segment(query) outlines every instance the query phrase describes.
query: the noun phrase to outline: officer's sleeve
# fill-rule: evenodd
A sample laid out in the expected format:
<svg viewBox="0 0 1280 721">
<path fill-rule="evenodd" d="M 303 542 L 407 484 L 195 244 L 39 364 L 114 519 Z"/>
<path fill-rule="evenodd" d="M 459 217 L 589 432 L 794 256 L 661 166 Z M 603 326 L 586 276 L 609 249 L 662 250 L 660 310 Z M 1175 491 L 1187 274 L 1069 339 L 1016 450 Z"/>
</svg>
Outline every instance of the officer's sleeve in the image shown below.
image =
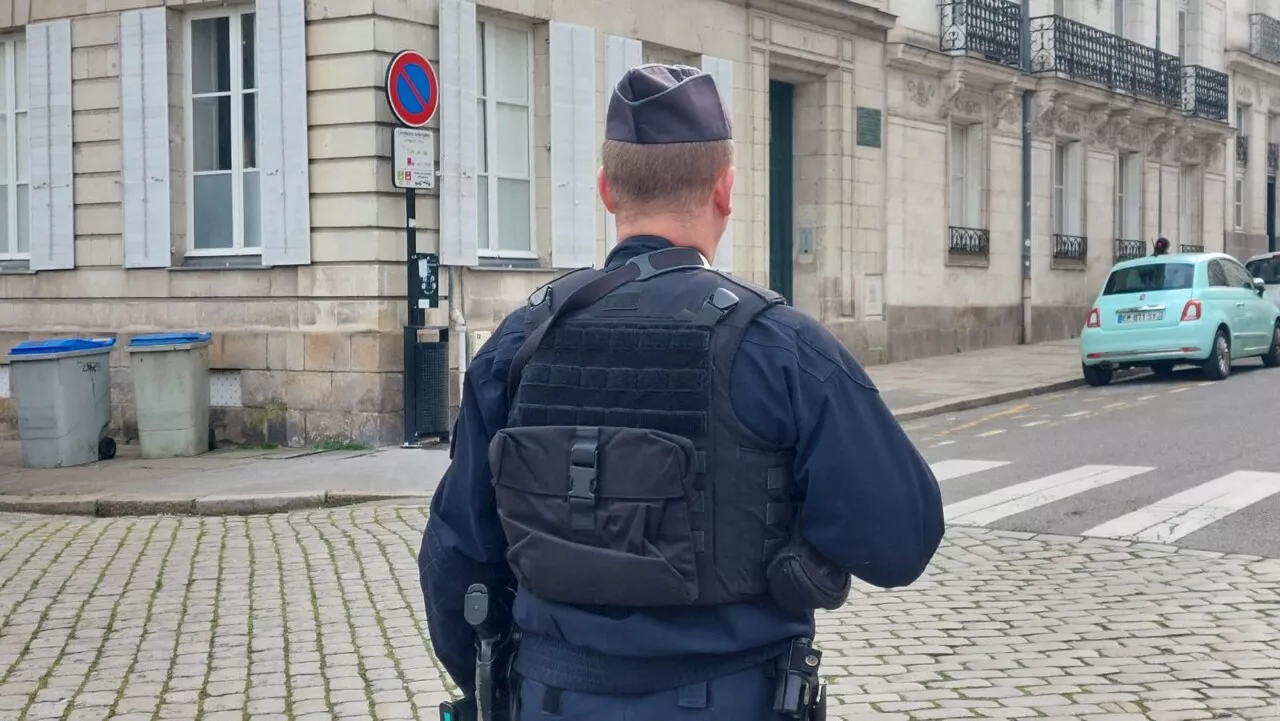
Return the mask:
<svg viewBox="0 0 1280 721">
<path fill-rule="evenodd" d="M 800 532 L 817 551 L 848 573 L 872 585 L 887 588 L 909 585 L 923 573 L 944 536 L 941 494 L 934 475 L 878 393 L 870 379 L 845 347 L 816 321 L 788 307 L 774 308 L 749 327 L 733 368 L 733 397 L 737 416 L 764 441 L 795 450 L 794 473 L 805 498 L 799 516 Z"/>
<path fill-rule="evenodd" d="M 492 437 L 504 426 L 507 413 L 504 371 L 523 335 L 507 328 L 521 328 L 523 322 L 509 317 L 474 357 L 465 376 L 459 412 L 451 441 L 451 462 L 433 496 L 419 558 L 420 579 L 428 613 L 429 633 L 436 655 L 462 692 L 469 697 L 474 693 L 475 665 L 475 636 L 463 617 L 463 601 L 468 586 L 483 582 L 507 615 L 514 581 L 504 558 L 506 543 L 497 514 L 487 450 Z"/>
</svg>

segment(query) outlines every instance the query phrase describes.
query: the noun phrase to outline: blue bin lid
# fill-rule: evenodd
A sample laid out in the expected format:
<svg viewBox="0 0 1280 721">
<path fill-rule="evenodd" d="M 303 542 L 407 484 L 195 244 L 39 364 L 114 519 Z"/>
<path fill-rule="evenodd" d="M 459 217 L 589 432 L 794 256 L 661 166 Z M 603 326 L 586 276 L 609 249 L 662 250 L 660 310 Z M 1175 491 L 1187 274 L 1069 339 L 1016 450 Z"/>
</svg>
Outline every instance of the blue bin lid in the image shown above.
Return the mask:
<svg viewBox="0 0 1280 721">
<path fill-rule="evenodd" d="M 129 347 L 137 347 L 190 344 L 211 341 L 211 332 L 171 332 L 167 333 L 146 334 L 133 337 L 129 343 Z"/>
<path fill-rule="evenodd" d="M 29 341 L 24 342 L 16 346 L 9 351 L 9 356 L 23 356 L 73 352 L 89 350 L 105 349 L 113 347 L 116 342 L 116 338 L 60 338 Z"/>
</svg>

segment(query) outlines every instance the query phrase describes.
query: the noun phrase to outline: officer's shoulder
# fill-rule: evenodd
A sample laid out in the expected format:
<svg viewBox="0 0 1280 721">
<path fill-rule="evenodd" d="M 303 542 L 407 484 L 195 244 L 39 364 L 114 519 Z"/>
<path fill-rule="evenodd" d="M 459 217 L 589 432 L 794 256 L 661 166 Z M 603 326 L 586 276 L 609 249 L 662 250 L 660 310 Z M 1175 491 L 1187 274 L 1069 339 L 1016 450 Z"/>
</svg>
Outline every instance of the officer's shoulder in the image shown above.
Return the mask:
<svg viewBox="0 0 1280 721">
<path fill-rule="evenodd" d="M 794 362 L 799 370 L 825 381 L 837 375 L 869 390 L 876 390 L 875 385 L 861 365 L 835 335 L 817 320 L 789 305 L 773 305 L 758 316 L 745 333 L 743 343 L 778 356 L 783 362 Z"/>
</svg>

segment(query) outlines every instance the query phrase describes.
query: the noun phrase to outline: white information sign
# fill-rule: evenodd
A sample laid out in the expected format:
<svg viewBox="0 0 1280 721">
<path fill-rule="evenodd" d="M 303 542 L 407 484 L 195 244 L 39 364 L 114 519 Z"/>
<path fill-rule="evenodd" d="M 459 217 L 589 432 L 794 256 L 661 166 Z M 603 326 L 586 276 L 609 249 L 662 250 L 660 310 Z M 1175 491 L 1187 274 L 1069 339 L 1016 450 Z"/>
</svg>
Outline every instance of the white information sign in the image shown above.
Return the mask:
<svg viewBox="0 0 1280 721">
<path fill-rule="evenodd" d="M 403 128 L 395 128 L 393 144 L 395 179 L 395 187 L 403 189 L 433 189 L 435 185 L 434 131 Z"/>
</svg>

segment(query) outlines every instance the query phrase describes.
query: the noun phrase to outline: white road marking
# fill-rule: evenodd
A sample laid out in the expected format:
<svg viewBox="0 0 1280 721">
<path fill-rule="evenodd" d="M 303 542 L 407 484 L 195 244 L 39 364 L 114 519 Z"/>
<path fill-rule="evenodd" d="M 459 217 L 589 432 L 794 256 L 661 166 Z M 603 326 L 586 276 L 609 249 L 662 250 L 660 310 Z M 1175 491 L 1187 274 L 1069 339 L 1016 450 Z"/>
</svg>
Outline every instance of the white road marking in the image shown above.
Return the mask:
<svg viewBox="0 0 1280 721">
<path fill-rule="evenodd" d="M 951 504 L 943 509 L 948 523 L 980 526 L 1137 475 L 1155 469 L 1148 467 L 1098 465 L 1086 465 L 1071 470 L 1001 489 Z"/>
<path fill-rule="evenodd" d="M 1105 409 L 1116 408 L 1125 406 L 1127 404 L 1124 402 L 1116 402 L 1102 407 Z"/>
<path fill-rule="evenodd" d="M 977 434 L 977 437 L 987 437 L 996 435 L 1004 433 L 1006 431 L 1003 429 L 997 429 Z"/>
<path fill-rule="evenodd" d="M 1155 395 L 1148 395 L 1138 398 L 1139 401 L 1144 401 L 1151 400 L 1157 398 L 1157 396 Z"/>
<path fill-rule="evenodd" d="M 1079 411 L 1067 414 L 1063 417 L 1068 418 L 1073 418 L 1083 416 L 1090 414 L 1090 411 Z"/>
<path fill-rule="evenodd" d="M 956 441 L 952 440 L 946 440 L 937 443 L 930 447 L 939 447 L 949 445 L 956 443 Z"/>
<path fill-rule="evenodd" d="M 1173 389 L 1168 392 L 1171 393 L 1177 393 L 1184 392 L 1190 389 L 1188 388 L 1190 387 L 1181 387 L 1179 388 Z"/>
<path fill-rule="evenodd" d="M 1280 473 L 1237 471 L 1192 488 L 1085 531 L 1082 535 L 1160 543 L 1169 543 L 1180 539 L 1246 507 L 1280 492 Z"/>
<path fill-rule="evenodd" d="M 1040 420 L 1038 421 L 1034 421 L 1023 424 L 1023 427 L 1032 427 L 1042 425 L 1050 422 L 1046 420 Z"/>
<path fill-rule="evenodd" d="M 961 477 L 1008 465 L 1011 462 L 1003 461 L 993 461 L 953 459 L 930 464 L 931 469 L 939 482 Z"/>
</svg>

